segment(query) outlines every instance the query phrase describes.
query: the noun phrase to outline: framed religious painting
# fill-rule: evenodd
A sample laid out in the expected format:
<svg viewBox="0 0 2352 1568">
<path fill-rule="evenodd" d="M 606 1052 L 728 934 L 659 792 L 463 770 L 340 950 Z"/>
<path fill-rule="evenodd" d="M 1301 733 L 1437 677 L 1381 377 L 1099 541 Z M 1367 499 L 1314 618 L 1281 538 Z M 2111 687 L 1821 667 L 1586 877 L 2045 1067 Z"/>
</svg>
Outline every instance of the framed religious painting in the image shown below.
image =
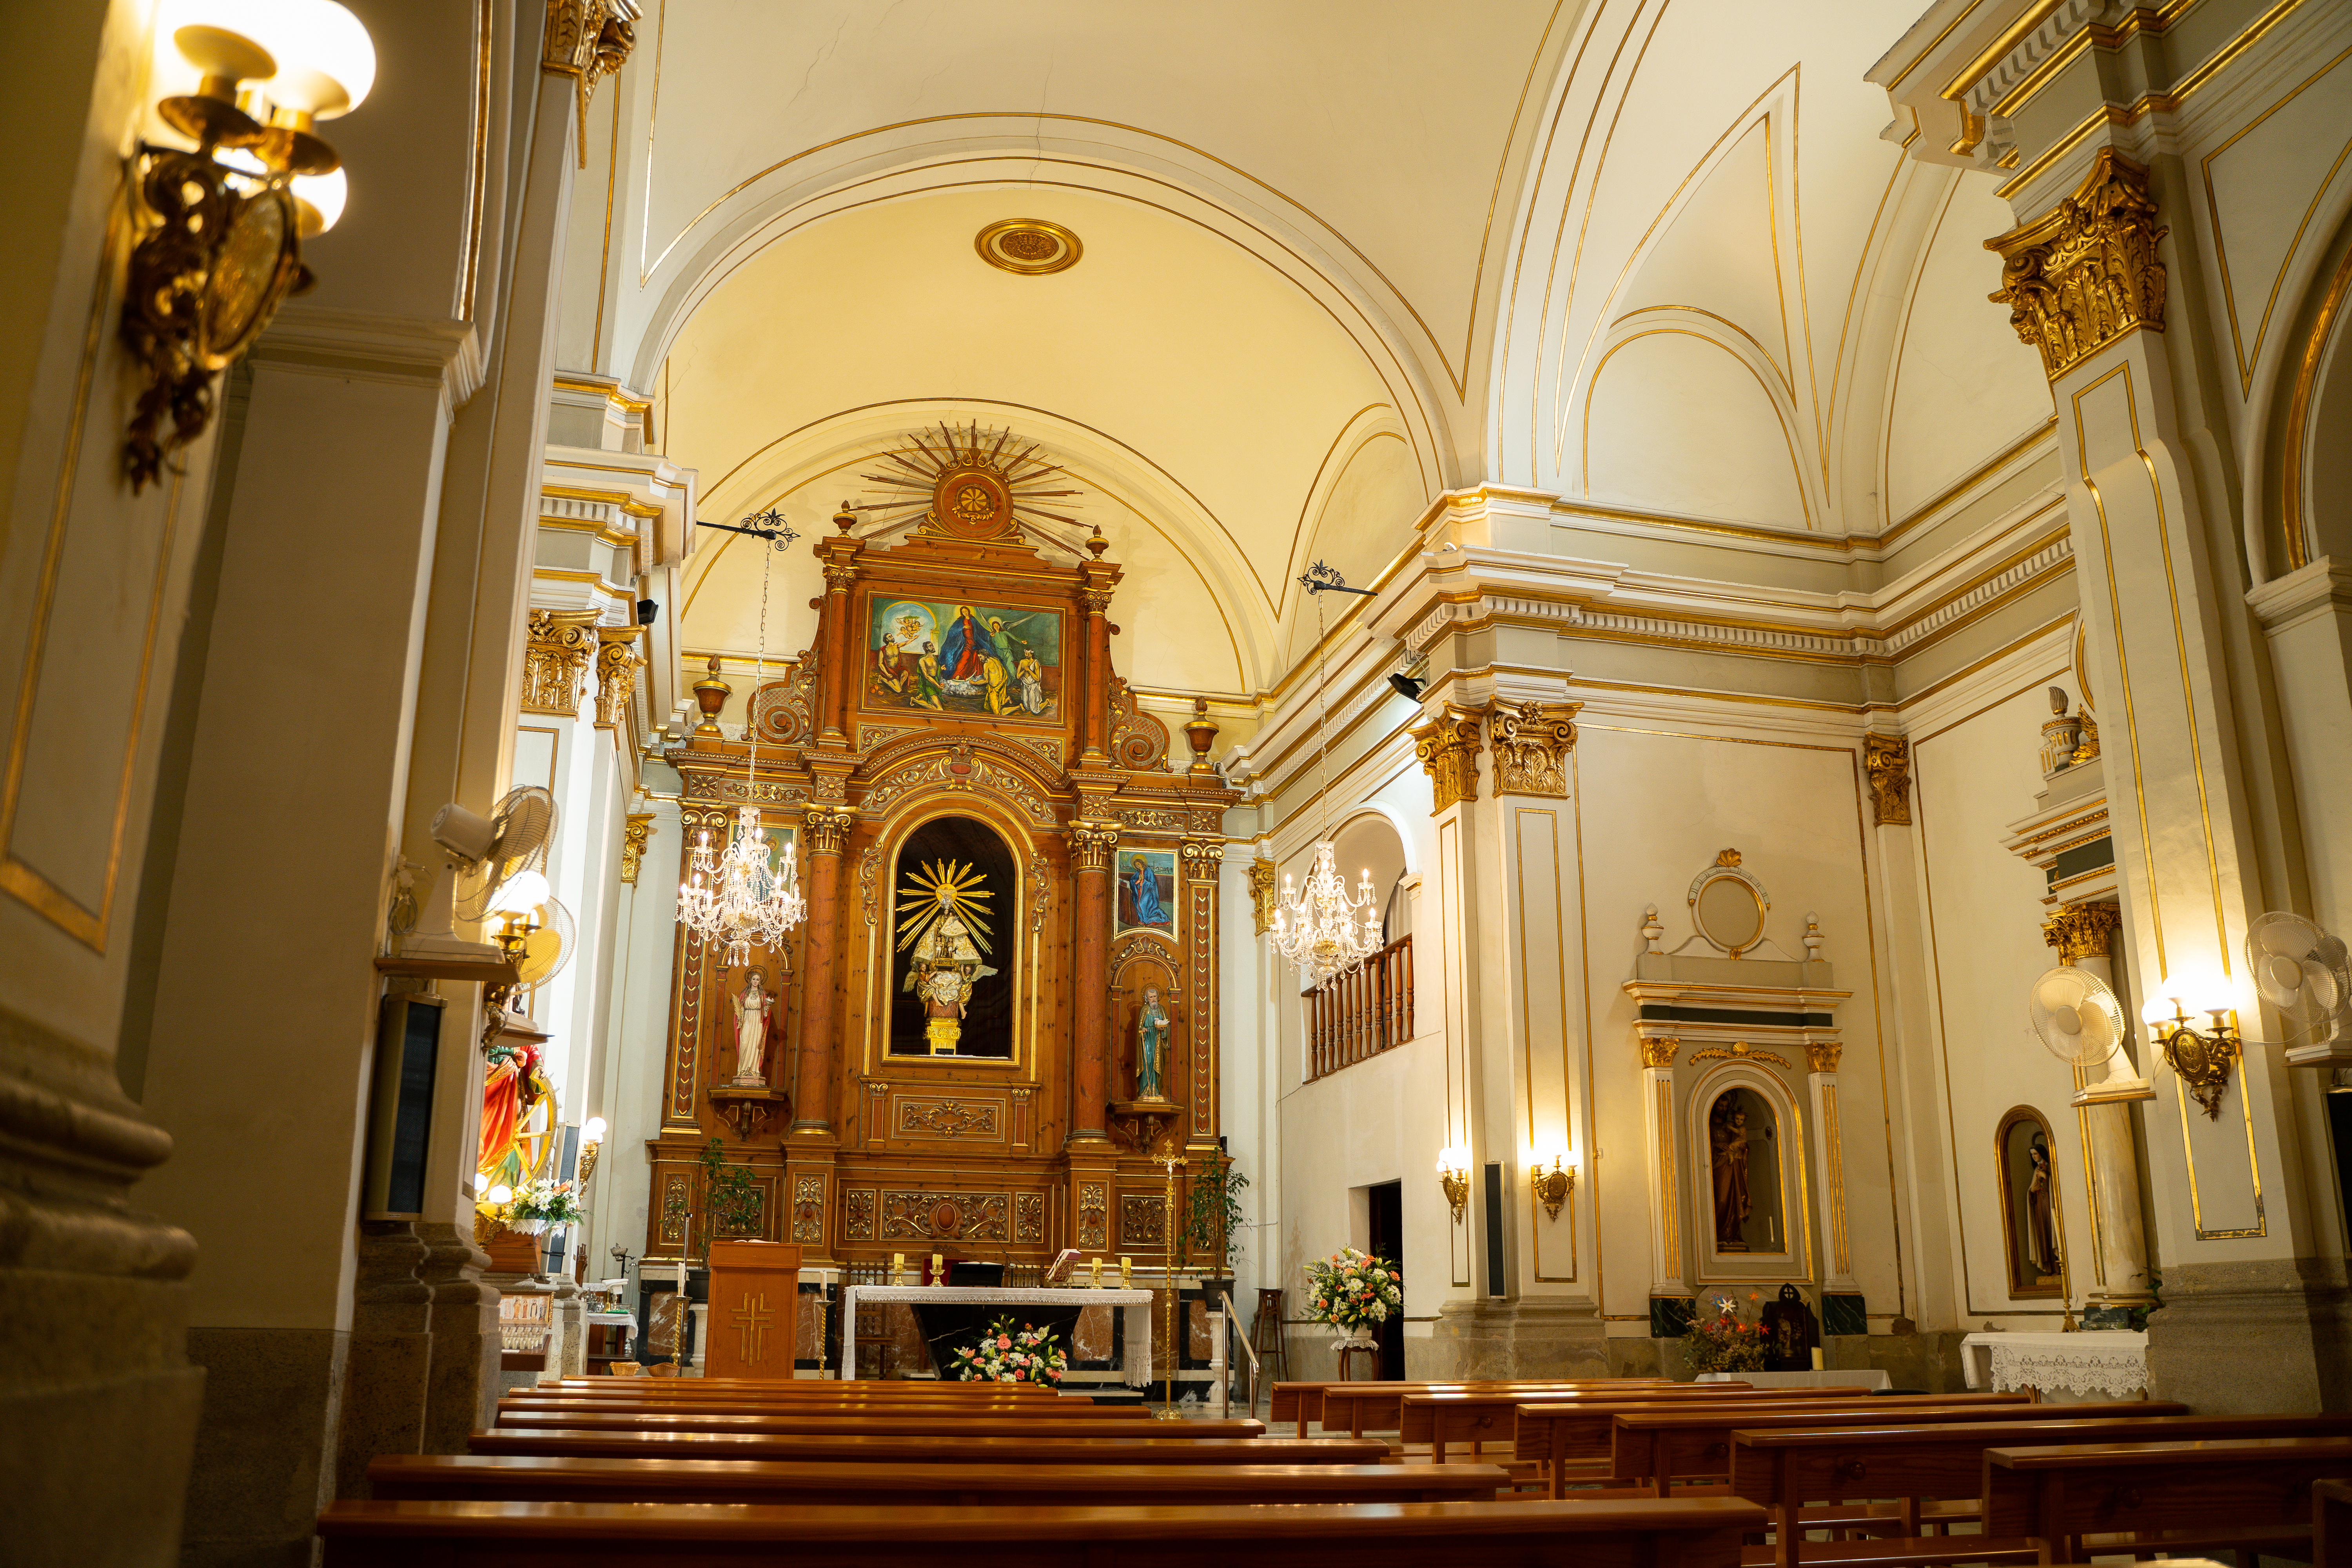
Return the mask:
<svg viewBox="0 0 2352 1568">
<path fill-rule="evenodd" d="M 1174 851 L 1120 847 L 1116 858 L 1117 933 L 1123 934 L 1132 931 L 1153 931 L 1173 938 L 1177 900 L 1176 857 Z"/>
<path fill-rule="evenodd" d="M 869 595 L 861 707 L 868 712 L 971 717 L 999 721 L 1064 725 L 1063 612 L 963 600 L 939 600 L 877 594 Z"/>
</svg>

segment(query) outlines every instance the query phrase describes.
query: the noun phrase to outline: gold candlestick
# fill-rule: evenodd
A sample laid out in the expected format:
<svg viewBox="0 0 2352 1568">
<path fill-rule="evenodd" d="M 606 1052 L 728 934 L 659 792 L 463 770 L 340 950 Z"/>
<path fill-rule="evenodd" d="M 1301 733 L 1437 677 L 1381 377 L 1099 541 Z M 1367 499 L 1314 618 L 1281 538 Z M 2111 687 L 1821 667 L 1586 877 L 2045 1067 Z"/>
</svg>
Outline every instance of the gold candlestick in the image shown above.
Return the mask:
<svg viewBox="0 0 2352 1568">
<path fill-rule="evenodd" d="M 1178 1363 L 1179 1350 L 1176 1331 L 1178 1290 L 1174 1257 L 1176 1214 L 1177 1174 L 1185 1163 L 1180 1157 L 1171 1153 L 1158 1161 L 1166 1170 L 1163 1216 L 1164 1273 L 1167 1299 L 1167 1365 L 1162 1409 L 1156 1414 L 1159 1419 L 1180 1419 L 1173 1397 L 1173 1373 Z"/>
</svg>

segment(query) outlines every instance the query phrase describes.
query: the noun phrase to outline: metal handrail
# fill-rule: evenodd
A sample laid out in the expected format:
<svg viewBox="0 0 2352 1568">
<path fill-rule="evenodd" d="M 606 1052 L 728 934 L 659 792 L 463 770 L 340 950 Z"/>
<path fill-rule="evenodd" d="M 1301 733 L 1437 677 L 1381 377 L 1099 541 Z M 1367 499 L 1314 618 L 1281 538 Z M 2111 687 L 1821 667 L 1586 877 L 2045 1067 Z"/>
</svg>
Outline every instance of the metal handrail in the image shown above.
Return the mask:
<svg viewBox="0 0 2352 1568">
<path fill-rule="evenodd" d="M 1255 1414 L 1261 1369 L 1260 1360 L 1246 1333 L 1239 1335 L 1239 1343 L 1250 1361 L 1249 1398 L 1248 1409 L 1251 1415 Z M 1225 1333 L 1230 1342 L 1235 1335 L 1238 1311 L 1229 1291 L 1219 1290 L 1219 1295 L 1225 1308 L 1224 1319 Z"/>
</svg>

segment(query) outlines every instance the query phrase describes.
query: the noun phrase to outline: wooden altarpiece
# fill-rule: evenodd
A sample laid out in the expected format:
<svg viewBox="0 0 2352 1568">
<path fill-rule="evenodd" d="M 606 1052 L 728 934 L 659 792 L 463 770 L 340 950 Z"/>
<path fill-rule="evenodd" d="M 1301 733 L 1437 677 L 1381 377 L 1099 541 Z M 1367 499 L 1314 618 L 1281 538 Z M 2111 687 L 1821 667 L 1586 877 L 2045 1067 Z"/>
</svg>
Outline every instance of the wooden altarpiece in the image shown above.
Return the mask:
<svg viewBox="0 0 2352 1568">
<path fill-rule="evenodd" d="M 699 1149 L 716 1135 L 753 1169 L 764 1200 L 757 1237 L 799 1244 L 810 1263 L 937 1253 L 1018 1263 L 1051 1259 L 1060 1248 L 1152 1258 L 1161 1250 L 1163 1173 L 1148 1162 L 1151 1150 L 1213 1147 L 1218 1127 L 1218 902 L 1225 810 L 1237 799 L 1207 760 L 1215 731 L 1202 703 L 1184 731 L 1191 759 L 1171 759 L 1169 727 L 1139 708 L 1110 661 L 1111 604 L 1121 572 L 1096 536 L 1082 557 L 1050 560 L 1024 540 L 1001 484 L 976 460 L 940 479 L 940 505 L 894 548 L 853 538 L 850 512 L 813 546 L 824 565 L 816 643 L 751 700 L 761 744 L 755 763 L 709 720 L 668 755 L 681 774 L 685 843 L 707 828 L 720 845 L 747 797 L 762 809 L 764 832 L 795 831 L 808 917 L 780 953 L 752 952 L 772 989 L 781 987 L 765 1070 L 773 1099 L 733 1089 L 736 976 L 720 970 L 719 951 L 681 929 L 675 948 L 671 1023 L 646 1247 L 649 1266 L 678 1257 Z M 927 879 L 941 868 L 979 885 L 987 946 L 953 1055 L 930 1055 L 903 942 Z M 1137 1015 L 1150 988 L 1169 1016 L 1159 1104 L 1137 1097 Z M 697 688 L 709 715 L 729 695 L 715 673 Z"/>
</svg>

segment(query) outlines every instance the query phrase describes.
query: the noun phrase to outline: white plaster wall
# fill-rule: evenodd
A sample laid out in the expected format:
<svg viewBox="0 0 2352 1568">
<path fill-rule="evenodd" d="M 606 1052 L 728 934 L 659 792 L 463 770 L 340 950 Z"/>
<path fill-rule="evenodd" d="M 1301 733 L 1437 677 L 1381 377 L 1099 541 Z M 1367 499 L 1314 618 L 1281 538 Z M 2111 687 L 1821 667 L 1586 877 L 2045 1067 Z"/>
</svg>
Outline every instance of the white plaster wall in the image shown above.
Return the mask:
<svg viewBox="0 0 2352 1568">
<path fill-rule="evenodd" d="M 674 948 L 680 828 L 675 802 L 654 802 L 654 817 L 635 887 L 619 888 L 618 943 L 612 970 L 611 1021 L 599 1107 L 608 1121 L 607 1137 L 587 1200 L 590 1276 L 605 1279 L 614 1270 L 609 1249 L 617 1243 L 641 1257 L 646 1242 L 651 1172 L 645 1144 L 658 1131 Z"/>
<path fill-rule="evenodd" d="M 1928 1016 L 1933 1051 L 1925 1054 L 1942 1115 L 1940 1125 L 1918 1127 L 1916 1137 L 1934 1141 L 1948 1175 L 1958 1317 L 1971 1330 L 1991 1319 L 2020 1328 L 2054 1328 L 2060 1307 L 2054 1300 L 2014 1300 L 2008 1292 L 1992 1140 L 1998 1121 L 2012 1106 L 2031 1105 L 2050 1123 L 2068 1258 L 2086 1263 L 2093 1256 L 2082 1142 L 2069 1100 L 2074 1089 L 2070 1070 L 2040 1045 L 2027 1025 L 2026 988 L 2056 961 L 2041 934 L 2044 875 L 2000 846 L 2009 824 L 2031 813 L 2042 784 L 2038 751 L 2048 684 L 2073 684 L 2062 662 L 2033 668 L 2014 666 L 2005 693 L 1990 693 L 1959 715 L 1926 725 L 1913 739 L 1916 872 L 1927 895 Z M 2072 1282 L 2078 1296 L 2095 1283 L 2087 1267 Z"/>
</svg>

